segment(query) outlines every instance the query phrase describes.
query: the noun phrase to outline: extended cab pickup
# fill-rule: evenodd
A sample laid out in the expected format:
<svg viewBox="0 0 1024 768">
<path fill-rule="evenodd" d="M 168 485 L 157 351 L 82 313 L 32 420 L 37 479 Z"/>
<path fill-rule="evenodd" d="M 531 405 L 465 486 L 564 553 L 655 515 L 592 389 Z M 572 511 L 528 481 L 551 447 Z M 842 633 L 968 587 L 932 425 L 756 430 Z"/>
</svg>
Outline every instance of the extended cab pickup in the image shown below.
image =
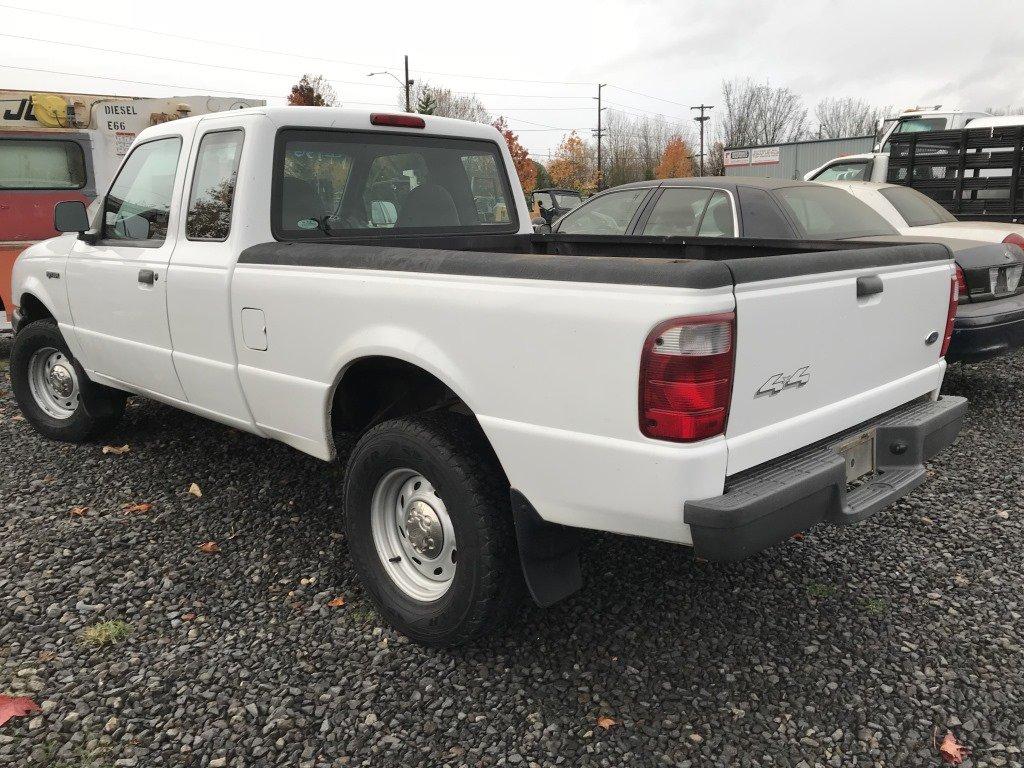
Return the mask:
<svg viewBox="0 0 1024 768">
<path fill-rule="evenodd" d="M 435 117 L 291 107 L 254 109 L 175 121 L 143 131 L 90 218 L 81 203 L 61 203 L 54 214 L 61 236 L 31 247 L 15 264 L 16 327 L 10 370 L 17 402 L 36 429 L 55 440 L 84 441 L 114 426 L 131 392 L 297 448 L 322 460 L 347 459 L 342 495 L 349 552 L 369 594 L 391 624 L 423 644 L 457 644 L 490 629 L 511 612 L 525 584 L 537 602 L 549 605 L 580 587 L 576 530 L 586 528 L 657 538 L 693 546 L 705 559 L 743 558 L 820 522 L 855 523 L 904 495 L 925 479 L 924 462 L 956 438 L 967 403 L 939 395 L 957 290 L 949 250 L 938 244 L 891 246 L 736 239 L 535 236 L 507 148 L 493 127 Z"/>
</svg>

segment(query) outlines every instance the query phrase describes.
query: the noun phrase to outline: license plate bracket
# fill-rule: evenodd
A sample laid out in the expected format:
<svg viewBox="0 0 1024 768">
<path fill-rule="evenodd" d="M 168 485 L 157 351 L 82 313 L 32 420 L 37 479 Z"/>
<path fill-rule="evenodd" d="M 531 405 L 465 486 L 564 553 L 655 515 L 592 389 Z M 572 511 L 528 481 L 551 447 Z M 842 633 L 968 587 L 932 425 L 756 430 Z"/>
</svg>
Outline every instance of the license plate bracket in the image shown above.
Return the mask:
<svg viewBox="0 0 1024 768">
<path fill-rule="evenodd" d="M 838 443 L 832 448 L 845 459 L 847 484 L 875 471 L 875 452 L 876 430 L 873 428 L 852 436 Z"/>
</svg>

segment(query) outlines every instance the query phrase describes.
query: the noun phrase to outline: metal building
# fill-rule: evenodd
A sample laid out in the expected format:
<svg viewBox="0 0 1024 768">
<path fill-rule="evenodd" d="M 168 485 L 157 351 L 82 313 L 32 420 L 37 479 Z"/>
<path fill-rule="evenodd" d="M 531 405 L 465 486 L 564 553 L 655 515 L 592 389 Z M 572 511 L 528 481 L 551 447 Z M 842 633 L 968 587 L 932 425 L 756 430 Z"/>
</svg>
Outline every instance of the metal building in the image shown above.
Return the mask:
<svg viewBox="0 0 1024 768">
<path fill-rule="evenodd" d="M 790 142 L 767 146 L 754 146 L 727 148 L 724 152 L 725 177 L 735 176 L 801 179 L 805 173 L 836 157 L 873 151 L 874 136 Z"/>
</svg>

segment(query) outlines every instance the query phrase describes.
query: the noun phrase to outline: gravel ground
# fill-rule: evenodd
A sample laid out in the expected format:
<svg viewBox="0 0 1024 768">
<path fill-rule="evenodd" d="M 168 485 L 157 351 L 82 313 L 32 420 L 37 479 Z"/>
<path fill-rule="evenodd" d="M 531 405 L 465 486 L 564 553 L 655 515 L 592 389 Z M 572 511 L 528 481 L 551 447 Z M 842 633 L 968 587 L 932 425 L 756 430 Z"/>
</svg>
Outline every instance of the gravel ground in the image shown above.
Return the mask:
<svg viewBox="0 0 1024 768">
<path fill-rule="evenodd" d="M 963 765 L 1024 765 L 1024 673 L 1022 452 L 1024 448 L 1024 356 L 950 372 L 946 389 L 973 399 L 968 424 L 955 447 L 932 464 L 930 481 L 902 502 L 853 529 L 821 529 L 738 565 L 696 562 L 685 548 L 604 535 L 587 536 L 584 591 L 550 610 L 528 605 L 507 635 L 455 652 L 424 651 L 381 625 L 347 563 L 345 540 L 331 529 L 340 472 L 288 449 L 148 402 L 136 402 L 110 444 L 131 446 L 124 455 L 103 454 L 102 445 L 66 446 L 44 441 L 19 417 L 3 372 L 0 385 L 0 692 L 30 695 L 44 712 L 0 727 L 0 765 L 105 768 L 109 766 L 467 766 L 939 765 L 938 743 L 948 729 L 974 753 Z M 0 367 L 6 368 L 10 339 L 0 339 Z M 218 542 L 217 554 L 198 549 L 206 541 Z M 124 506 L 144 502 L 153 508 L 124 512 Z M 202 489 L 201 499 L 187 493 L 192 482 Z"/>
</svg>

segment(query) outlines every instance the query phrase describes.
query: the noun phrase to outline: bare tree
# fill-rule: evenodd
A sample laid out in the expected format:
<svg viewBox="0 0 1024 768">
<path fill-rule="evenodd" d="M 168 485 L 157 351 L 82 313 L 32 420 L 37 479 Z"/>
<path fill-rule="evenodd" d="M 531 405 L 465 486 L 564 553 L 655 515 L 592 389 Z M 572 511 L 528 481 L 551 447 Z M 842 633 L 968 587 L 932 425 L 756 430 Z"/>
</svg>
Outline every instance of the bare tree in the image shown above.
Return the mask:
<svg viewBox="0 0 1024 768">
<path fill-rule="evenodd" d="M 892 112 L 891 107 L 876 108 L 861 99 L 828 97 L 816 104 L 814 111 L 818 126 L 817 134 L 819 138 L 840 138 L 866 136 L 874 134 L 877 121 Z"/>
<path fill-rule="evenodd" d="M 417 105 L 432 104 L 432 111 L 428 113 L 437 116 L 454 118 L 484 123 L 490 123 L 492 118 L 480 100 L 472 95 L 459 95 L 450 90 L 433 86 L 427 82 L 417 82 L 412 87 L 410 93 L 410 99 L 412 103 Z M 398 94 L 398 106 L 404 109 L 405 105 L 405 92 L 403 87 Z"/>
<path fill-rule="evenodd" d="M 799 96 L 789 88 L 756 83 L 748 77 L 722 82 L 722 107 L 717 116 L 718 138 L 725 146 L 740 146 L 758 144 L 770 144 L 798 140 L 807 134 L 807 110 Z"/>
<path fill-rule="evenodd" d="M 998 116 L 1024 115 L 1024 107 L 1020 106 L 1007 106 L 999 108 L 993 107 L 989 107 L 985 110 L 993 115 Z"/>
<path fill-rule="evenodd" d="M 683 138 L 691 145 L 689 126 L 684 130 L 659 115 L 636 116 L 617 110 L 609 109 L 603 131 L 603 180 L 609 186 L 656 178 L 656 170 L 670 141 L 675 138 Z"/>
</svg>

